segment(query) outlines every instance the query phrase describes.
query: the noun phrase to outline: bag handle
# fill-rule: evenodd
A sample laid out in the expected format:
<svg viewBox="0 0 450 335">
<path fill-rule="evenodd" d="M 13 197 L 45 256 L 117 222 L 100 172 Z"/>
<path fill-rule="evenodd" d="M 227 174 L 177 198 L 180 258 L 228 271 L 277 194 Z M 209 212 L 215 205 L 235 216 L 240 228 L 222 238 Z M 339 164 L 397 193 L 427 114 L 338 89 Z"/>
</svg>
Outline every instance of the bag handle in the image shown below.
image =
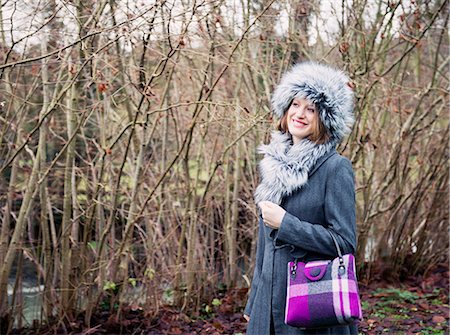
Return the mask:
<svg viewBox="0 0 450 335">
<path fill-rule="evenodd" d="M 339 258 L 340 266 L 339 264 L 338 270 L 339 274 L 343 275 L 345 273 L 346 269 L 343 258 L 341 250 L 339 245 L 335 236 L 335 234 L 331 228 L 326 228 L 326 229 L 330 234 L 336 247 Z"/>
<path fill-rule="evenodd" d="M 327 230 L 330 234 L 336 247 L 339 258 L 342 258 L 342 253 L 339 245 L 335 236 L 335 234 L 332 230 L 331 228 L 326 228 Z"/>
<path fill-rule="evenodd" d="M 326 228 L 326 229 L 330 234 L 335 245 L 338 255 L 340 264 L 338 268 L 338 272 L 341 276 L 342 275 L 346 272 L 346 268 L 340 247 L 335 236 L 335 234 L 331 228 Z M 294 262 L 290 269 L 291 278 L 295 280 L 297 269 L 298 260 L 296 257 L 294 261 Z"/>
</svg>

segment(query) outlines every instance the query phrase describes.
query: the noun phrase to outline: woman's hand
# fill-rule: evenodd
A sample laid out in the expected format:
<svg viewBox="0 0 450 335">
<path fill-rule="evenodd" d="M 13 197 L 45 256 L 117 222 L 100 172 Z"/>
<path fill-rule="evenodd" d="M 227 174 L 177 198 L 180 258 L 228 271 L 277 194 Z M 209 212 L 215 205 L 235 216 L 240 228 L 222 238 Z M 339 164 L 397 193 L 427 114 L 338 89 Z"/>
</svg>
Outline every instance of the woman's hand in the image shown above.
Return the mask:
<svg viewBox="0 0 450 335">
<path fill-rule="evenodd" d="M 284 216 L 286 211 L 281 207 L 278 205 L 272 202 L 268 201 L 261 201 L 257 204 L 261 209 L 264 224 L 268 226 L 273 229 L 279 229 L 282 220 Z"/>
<path fill-rule="evenodd" d="M 250 318 L 248 315 L 244 314 L 243 315 L 244 319 L 248 322 L 249 322 Z"/>
</svg>

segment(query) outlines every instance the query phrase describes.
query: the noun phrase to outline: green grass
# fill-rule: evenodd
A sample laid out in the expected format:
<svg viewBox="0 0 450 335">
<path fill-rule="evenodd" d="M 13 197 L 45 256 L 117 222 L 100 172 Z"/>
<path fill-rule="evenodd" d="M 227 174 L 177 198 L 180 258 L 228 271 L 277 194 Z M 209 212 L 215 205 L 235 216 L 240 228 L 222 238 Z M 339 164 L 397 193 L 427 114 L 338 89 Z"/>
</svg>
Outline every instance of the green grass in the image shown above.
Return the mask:
<svg viewBox="0 0 450 335">
<path fill-rule="evenodd" d="M 445 335 L 444 330 L 442 330 L 434 329 L 433 327 L 429 326 L 424 328 L 423 328 L 421 332 L 419 333 L 422 335 Z"/>
<path fill-rule="evenodd" d="M 409 316 L 405 314 L 395 314 L 391 316 L 393 317 L 392 318 L 399 320 L 403 320 L 410 319 L 410 316 Z"/>
<path fill-rule="evenodd" d="M 389 294 L 389 296 L 384 296 L 379 299 L 381 299 L 385 301 L 402 301 L 406 302 L 413 303 L 420 298 L 416 293 L 408 291 L 409 290 L 404 290 L 397 288 L 391 288 L 381 289 L 379 288 L 373 293 L 378 294 Z"/>
</svg>

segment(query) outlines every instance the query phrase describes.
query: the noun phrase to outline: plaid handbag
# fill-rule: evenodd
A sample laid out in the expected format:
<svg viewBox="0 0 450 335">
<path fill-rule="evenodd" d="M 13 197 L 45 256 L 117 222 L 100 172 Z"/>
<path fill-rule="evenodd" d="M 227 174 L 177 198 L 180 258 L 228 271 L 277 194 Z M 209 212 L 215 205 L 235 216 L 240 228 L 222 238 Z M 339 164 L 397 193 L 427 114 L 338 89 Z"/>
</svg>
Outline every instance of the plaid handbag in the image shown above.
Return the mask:
<svg viewBox="0 0 450 335">
<path fill-rule="evenodd" d="M 285 316 L 285 323 L 291 326 L 305 328 L 316 328 L 350 324 L 362 319 L 362 313 L 356 275 L 355 259 L 352 254 L 342 255 L 338 244 L 333 232 L 327 228 L 331 235 L 339 256 L 332 260 L 322 260 L 305 263 L 296 260 L 288 263 L 288 274 Z"/>
</svg>

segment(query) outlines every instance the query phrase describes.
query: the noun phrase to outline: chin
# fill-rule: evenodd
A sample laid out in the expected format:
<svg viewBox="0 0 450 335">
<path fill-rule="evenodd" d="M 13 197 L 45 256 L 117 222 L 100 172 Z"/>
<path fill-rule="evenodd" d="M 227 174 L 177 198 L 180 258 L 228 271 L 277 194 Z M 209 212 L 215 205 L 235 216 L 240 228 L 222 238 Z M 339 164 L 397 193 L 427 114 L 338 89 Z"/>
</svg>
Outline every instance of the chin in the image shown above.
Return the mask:
<svg viewBox="0 0 450 335">
<path fill-rule="evenodd" d="M 289 131 L 289 134 L 290 132 L 291 136 L 293 136 L 297 137 L 299 139 L 303 139 L 308 137 L 309 135 L 310 137 L 310 133 L 306 132 Z"/>
</svg>

